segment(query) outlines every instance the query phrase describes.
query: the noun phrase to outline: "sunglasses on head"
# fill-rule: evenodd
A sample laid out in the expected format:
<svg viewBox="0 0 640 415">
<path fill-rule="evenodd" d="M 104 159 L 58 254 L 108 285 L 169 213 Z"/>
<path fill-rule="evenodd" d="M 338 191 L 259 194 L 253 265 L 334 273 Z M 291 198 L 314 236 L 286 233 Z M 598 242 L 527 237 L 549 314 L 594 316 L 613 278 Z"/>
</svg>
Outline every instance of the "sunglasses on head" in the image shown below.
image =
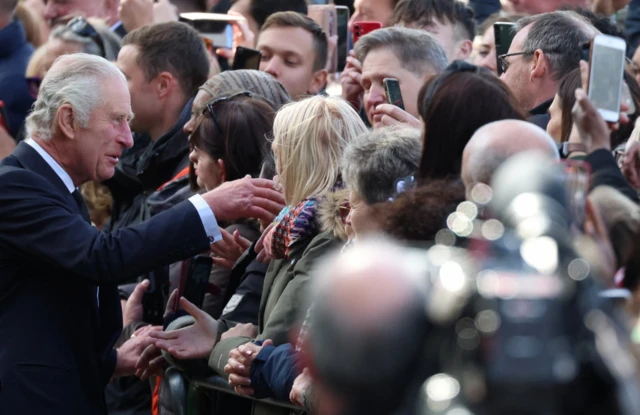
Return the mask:
<svg viewBox="0 0 640 415">
<path fill-rule="evenodd" d="M 100 51 L 100 56 L 106 59 L 106 52 L 105 48 L 104 43 L 101 37 L 94 27 L 83 17 L 77 16 L 72 19 L 65 27 L 78 36 L 91 39 L 99 47 Z"/>
<path fill-rule="evenodd" d="M 209 102 L 208 102 L 203 111 L 203 116 L 207 111 L 211 116 L 212 120 L 217 133 L 218 133 L 219 137 L 223 137 L 218 121 L 215 115 L 214 106 L 222 102 L 230 100 L 239 97 L 243 96 L 251 98 L 255 96 L 249 91 L 243 91 L 227 96 L 223 96 L 216 98 Z"/>
</svg>

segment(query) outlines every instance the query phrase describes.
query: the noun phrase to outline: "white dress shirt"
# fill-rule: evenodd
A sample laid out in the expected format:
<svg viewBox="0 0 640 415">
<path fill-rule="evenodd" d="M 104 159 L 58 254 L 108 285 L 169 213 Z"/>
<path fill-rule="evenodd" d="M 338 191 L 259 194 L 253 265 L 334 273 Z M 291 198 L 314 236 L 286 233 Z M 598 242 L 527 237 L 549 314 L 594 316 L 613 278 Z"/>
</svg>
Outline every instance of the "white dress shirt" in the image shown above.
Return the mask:
<svg viewBox="0 0 640 415">
<path fill-rule="evenodd" d="M 212 244 L 222 239 L 222 236 L 214 214 L 212 210 L 200 195 L 195 195 L 188 199 L 196 209 L 199 215 L 210 244 Z M 73 193 L 76 189 L 70 176 L 36 141 L 31 138 L 26 138 L 25 142 L 37 151 L 45 161 L 54 171 L 64 183 L 70 193 Z"/>
</svg>

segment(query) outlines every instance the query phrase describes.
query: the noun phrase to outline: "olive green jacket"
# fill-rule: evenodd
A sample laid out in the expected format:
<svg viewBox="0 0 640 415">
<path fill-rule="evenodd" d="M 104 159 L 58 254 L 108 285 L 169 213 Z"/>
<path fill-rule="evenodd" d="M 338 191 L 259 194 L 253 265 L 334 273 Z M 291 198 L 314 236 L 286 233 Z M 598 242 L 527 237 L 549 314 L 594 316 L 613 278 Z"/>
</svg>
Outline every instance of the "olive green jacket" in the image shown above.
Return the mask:
<svg viewBox="0 0 640 415">
<path fill-rule="evenodd" d="M 311 270 L 317 259 L 341 247 L 343 242 L 328 231 L 318 235 L 307 244 L 302 244 L 291 252 L 290 260 L 272 260 L 265 277 L 259 317 L 259 334 L 256 340 L 264 340 L 271 339 L 276 346 L 289 342 L 290 331 L 299 320 L 302 313 L 309 283 Z M 213 349 L 209 359 L 209 366 L 221 376 L 228 378 L 224 370 L 230 351 L 245 343 L 255 340 L 248 337 L 235 337 L 219 341 Z"/>
</svg>

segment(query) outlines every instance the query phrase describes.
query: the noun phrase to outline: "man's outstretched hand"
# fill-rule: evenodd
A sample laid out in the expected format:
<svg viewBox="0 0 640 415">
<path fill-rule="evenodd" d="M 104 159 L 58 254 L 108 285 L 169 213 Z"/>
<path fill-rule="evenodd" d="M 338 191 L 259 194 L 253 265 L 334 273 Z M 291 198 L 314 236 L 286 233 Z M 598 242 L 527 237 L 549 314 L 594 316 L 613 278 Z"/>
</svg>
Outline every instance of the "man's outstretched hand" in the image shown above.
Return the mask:
<svg viewBox="0 0 640 415">
<path fill-rule="evenodd" d="M 122 344 L 117 350 L 118 357 L 113 377 L 128 376 L 134 375 L 136 371 L 136 364 L 142 354 L 149 345 L 153 344 L 154 339 L 150 337 L 150 333 L 161 332 L 163 328 L 160 326 L 146 326 L 140 328 L 133 334 L 131 338 Z"/>
<path fill-rule="evenodd" d="M 284 207 L 284 199 L 281 192 L 277 191 L 274 181 L 263 179 L 253 179 L 248 176 L 243 179 L 227 182 L 213 190 L 202 195 L 205 201 L 211 208 L 217 220 L 230 221 L 245 218 L 254 218 L 272 222 Z"/>
</svg>

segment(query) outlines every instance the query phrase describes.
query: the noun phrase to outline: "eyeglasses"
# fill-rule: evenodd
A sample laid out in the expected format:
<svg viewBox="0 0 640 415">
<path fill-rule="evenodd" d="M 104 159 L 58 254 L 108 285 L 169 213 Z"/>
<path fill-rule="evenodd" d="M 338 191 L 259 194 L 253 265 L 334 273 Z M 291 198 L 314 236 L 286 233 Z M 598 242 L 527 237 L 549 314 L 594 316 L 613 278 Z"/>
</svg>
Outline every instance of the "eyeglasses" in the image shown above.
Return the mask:
<svg viewBox="0 0 640 415">
<path fill-rule="evenodd" d="M 530 52 L 519 52 L 515 53 L 505 54 L 499 56 L 498 59 L 500 67 L 501 73 L 504 73 L 508 70 L 509 66 L 509 62 L 504 58 L 508 57 L 525 55 L 529 55 L 532 53 Z"/>
<path fill-rule="evenodd" d="M 351 209 L 351 204 L 348 202 L 343 202 L 339 207 L 339 216 L 343 224 L 347 225 L 347 219 L 350 213 Z"/>
<path fill-rule="evenodd" d="M 38 77 L 30 77 L 25 79 L 30 96 L 34 99 L 37 99 L 39 93 L 39 89 L 42 81 L 42 79 Z"/>
<path fill-rule="evenodd" d="M 101 53 L 100 54 L 101 57 L 106 58 L 106 52 L 105 48 L 104 43 L 101 37 L 94 27 L 83 17 L 77 16 L 72 19 L 65 27 L 70 30 L 77 35 L 85 38 L 89 38 L 94 41 L 99 48 Z"/>
</svg>

